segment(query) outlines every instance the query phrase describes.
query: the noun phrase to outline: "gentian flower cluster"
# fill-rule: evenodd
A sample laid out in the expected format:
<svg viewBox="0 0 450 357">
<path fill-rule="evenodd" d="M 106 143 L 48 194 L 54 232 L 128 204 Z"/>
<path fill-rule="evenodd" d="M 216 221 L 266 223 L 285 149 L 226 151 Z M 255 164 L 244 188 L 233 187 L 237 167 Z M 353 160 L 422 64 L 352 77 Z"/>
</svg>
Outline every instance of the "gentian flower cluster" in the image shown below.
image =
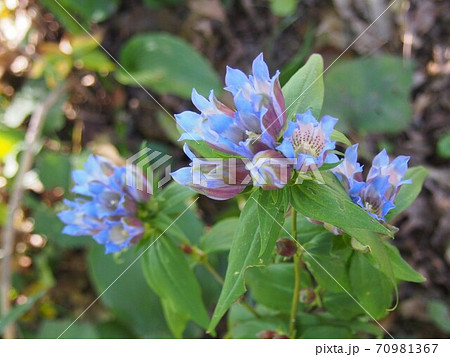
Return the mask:
<svg viewBox="0 0 450 357">
<path fill-rule="evenodd" d="M 151 195 L 144 190 L 139 190 L 132 186 L 126 184 L 127 169 L 123 166 L 117 166 L 105 158 L 92 155 L 87 159 L 83 170 L 75 170 L 72 174 L 75 184 L 71 192 L 80 195 L 72 201 L 64 199 L 64 203 L 71 209 L 60 212 L 57 216 L 67 225 L 63 228 L 63 233 L 74 236 L 82 236 L 87 235 L 91 236 L 100 244 L 104 245 L 106 253 L 116 252 L 136 243 L 142 238 L 144 230 L 143 224 L 137 217 L 139 203 L 148 201 Z M 131 174 L 134 178 L 134 182 L 147 183 L 146 179 L 138 170 L 133 168 Z"/>
<path fill-rule="evenodd" d="M 188 140 L 203 141 L 210 147 L 222 153 L 227 160 L 215 160 L 196 158 L 186 144 L 184 150 L 192 161 L 190 167 L 182 168 L 172 174 L 175 181 L 211 198 L 221 200 L 230 198 L 243 191 L 250 183 L 268 190 L 282 188 L 289 180 L 292 168 L 306 170 L 320 167 L 324 163 L 327 152 L 335 147 L 335 142 L 329 139 L 337 120 L 327 115 L 319 123 L 310 111 L 297 115 L 297 121 L 287 123 L 285 102 L 281 89 L 278 70 L 272 78 L 261 53 L 253 62 L 252 75 L 247 76 L 242 71 L 228 67 L 225 79 L 226 85 L 225 89 L 232 94 L 235 109 L 230 108 L 216 98 L 212 90 L 208 99 L 203 97 L 193 90 L 191 100 L 200 113 L 188 111 L 175 115 L 178 124 L 185 131 L 178 140 Z M 200 180 L 194 180 L 195 175 L 200 176 Z"/>
<path fill-rule="evenodd" d="M 358 145 L 356 144 L 347 148 L 343 162 L 333 170 L 353 201 L 360 206 L 373 217 L 384 222 L 388 212 L 395 207 L 394 201 L 400 187 L 405 184 L 411 184 L 411 179 L 403 180 L 403 177 L 408 167 L 409 156 L 398 156 L 391 163 L 385 150 L 384 149 L 373 159 L 372 166 L 368 173 L 366 181 L 363 181 L 362 172 L 362 167 L 357 161 L 357 151 Z M 330 157 L 330 161 L 337 161 L 338 159 L 334 155 Z"/>
</svg>

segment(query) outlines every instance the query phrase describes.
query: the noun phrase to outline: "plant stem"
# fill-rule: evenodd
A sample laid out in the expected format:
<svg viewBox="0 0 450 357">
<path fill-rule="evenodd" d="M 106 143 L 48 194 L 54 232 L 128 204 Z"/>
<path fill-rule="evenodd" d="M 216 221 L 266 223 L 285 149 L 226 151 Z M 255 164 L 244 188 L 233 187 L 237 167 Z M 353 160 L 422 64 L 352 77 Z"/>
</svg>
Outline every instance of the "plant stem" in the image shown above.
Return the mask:
<svg viewBox="0 0 450 357">
<path fill-rule="evenodd" d="M 240 304 L 246 308 L 249 311 L 257 318 L 260 318 L 261 316 L 255 309 L 244 300 L 240 300 Z"/>
<path fill-rule="evenodd" d="M 61 85 L 51 92 L 44 102 L 36 108 L 31 117 L 30 122 L 25 137 L 25 149 L 21 157 L 19 168 L 14 183 L 11 196 L 8 205 L 8 213 L 6 223 L 3 230 L 2 241 L 3 254 L 0 284 L 1 306 L 1 311 L 2 317 L 5 317 L 11 309 L 11 304 L 9 295 L 11 287 L 11 260 L 13 255 L 14 239 L 14 221 L 20 206 L 24 191 L 24 187 L 23 183 L 25 175 L 31 168 L 38 149 L 37 143 L 39 139 L 46 115 L 50 109 L 65 90 L 65 85 Z M 12 324 L 4 329 L 3 337 L 7 339 L 16 337 L 15 328 Z"/>
<path fill-rule="evenodd" d="M 223 279 L 220 275 L 210 264 L 207 260 L 208 259 L 202 259 L 201 263 L 202 263 L 215 279 L 217 281 L 222 285 L 224 284 L 224 280 Z M 243 306 L 249 311 L 256 317 L 259 318 L 261 317 L 259 313 L 250 305 L 244 300 L 242 299 L 238 302 Z"/>
<path fill-rule="evenodd" d="M 217 281 L 222 285 L 224 284 L 224 280 L 223 279 L 220 275 L 210 264 L 205 258 L 202 263 L 216 280 Z"/>
<path fill-rule="evenodd" d="M 296 332 L 295 327 L 296 317 L 298 309 L 299 301 L 300 288 L 301 274 L 300 263 L 301 265 L 301 251 L 299 250 L 294 256 L 295 283 L 294 287 L 294 291 L 292 301 L 292 306 L 290 315 L 289 326 L 289 334 L 290 338 L 295 338 Z M 297 235 L 297 213 L 293 207 L 291 211 L 292 225 L 292 236 L 296 241 Z"/>
</svg>

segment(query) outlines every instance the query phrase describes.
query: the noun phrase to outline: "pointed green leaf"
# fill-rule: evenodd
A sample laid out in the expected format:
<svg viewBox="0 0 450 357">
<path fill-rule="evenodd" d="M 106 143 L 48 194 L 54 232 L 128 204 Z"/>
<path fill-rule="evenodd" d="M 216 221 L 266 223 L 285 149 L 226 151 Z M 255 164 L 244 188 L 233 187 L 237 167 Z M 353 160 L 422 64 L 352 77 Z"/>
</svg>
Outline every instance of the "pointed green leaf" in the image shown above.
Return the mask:
<svg viewBox="0 0 450 357">
<path fill-rule="evenodd" d="M 165 299 L 161 299 L 161 303 L 163 308 L 164 315 L 169 328 L 173 334 L 175 338 L 183 338 L 183 333 L 189 320 L 189 315 L 177 312 L 172 309 L 169 301 Z"/>
<path fill-rule="evenodd" d="M 387 256 L 386 250 L 379 235 L 392 236 L 392 232 L 385 227 L 369 215 L 360 207 L 351 201 L 348 195 L 333 174 L 325 173 L 323 175 L 326 184 L 320 184 L 314 181 L 305 181 L 301 184 L 291 188 L 292 196 L 291 203 L 301 213 L 313 219 L 332 224 L 356 239 L 365 246 L 369 246 L 372 256 L 380 266 L 380 270 L 390 279 L 397 294 L 397 287 L 391 264 Z"/>
<path fill-rule="evenodd" d="M 288 187 L 283 188 L 285 189 L 272 191 L 260 190 L 258 201 L 259 202 L 258 209 L 258 219 L 261 237 L 261 242 L 260 255 L 263 255 L 267 248 L 271 249 L 273 246 L 273 241 L 277 239 L 282 226 L 284 224 L 286 211 L 289 203 L 289 194 Z M 274 219 L 279 223 L 279 225 L 274 225 Z"/>
<path fill-rule="evenodd" d="M 394 290 L 396 297 L 396 302 L 395 307 L 397 306 L 398 300 L 398 289 L 391 261 L 386 248 L 380 236 L 373 232 L 367 230 L 351 229 L 347 232 L 363 245 L 368 246 L 370 253 L 366 254 L 368 259 L 372 259 L 375 263 L 373 265 L 377 267 L 389 280 L 391 282 L 391 286 Z"/>
<path fill-rule="evenodd" d="M 265 267 L 251 268 L 245 273 L 246 282 L 249 286 L 252 298 L 259 304 L 261 304 L 273 310 L 288 313 L 291 311 L 292 299 L 294 288 L 295 279 L 294 274 L 294 267 L 293 263 L 284 263 L 282 264 L 272 264 Z M 300 288 L 312 287 L 310 274 L 306 270 L 302 269 L 301 273 Z"/>
<path fill-rule="evenodd" d="M 234 234 L 238 225 L 239 218 L 235 217 L 230 217 L 232 218 L 227 218 L 220 221 L 216 224 L 204 235 L 200 239 L 200 248 L 207 254 L 216 253 L 230 250 L 232 243 Z"/>
<path fill-rule="evenodd" d="M 406 281 L 421 283 L 427 280 L 419 273 L 414 270 L 401 256 L 397 248 L 391 244 L 387 242 L 385 242 L 387 253 L 391 263 L 395 278 Z"/>
<path fill-rule="evenodd" d="M 196 193 L 186 187 L 173 182 L 169 184 L 161 191 L 155 196 L 157 201 L 160 202 L 161 207 L 160 210 L 166 214 L 171 214 L 183 211 L 186 207 L 184 204 L 186 201 L 194 197 Z"/>
<path fill-rule="evenodd" d="M 228 322 L 230 334 L 233 339 L 253 339 L 258 338 L 259 333 L 266 330 L 272 330 L 282 334 L 287 334 L 288 330 L 288 322 L 286 317 L 282 315 L 274 315 L 274 312 L 263 308 L 262 306 L 257 306 L 257 312 L 261 315 L 258 319 L 240 304 L 236 304 L 231 307 L 228 317 Z"/>
<path fill-rule="evenodd" d="M 330 137 L 331 140 L 339 142 L 344 144 L 348 146 L 352 146 L 352 144 L 350 140 L 341 132 L 337 130 L 333 130 L 333 131 Z"/>
<path fill-rule="evenodd" d="M 317 54 L 313 54 L 308 60 L 305 65 L 298 70 L 283 87 L 282 89 L 285 99 L 287 116 L 289 120 L 294 120 L 297 113 L 303 113 L 307 110 L 310 109 L 315 117 L 318 118 L 320 114 L 323 103 L 324 94 L 323 73 L 323 60 L 321 56 Z"/>
<path fill-rule="evenodd" d="M 349 272 L 351 287 L 351 292 L 353 295 L 366 310 L 376 319 L 386 316 L 392 300 L 392 285 L 387 276 L 373 266 L 366 257 L 366 254 L 355 252 L 351 259 Z"/>
<path fill-rule="evenodd" d="M 392 236 L 392 233 L 375 219 L 353 202 L 340 184 L 332 174 L 324 172 L 322 175 L 325 180 L 325 184 L 320 184 L 316 181 L 306 180 L 302 183 L 291 187 L 292 194 L 291 203 L 296 210 L 306 216 L 313 219 L 331 224 L 350 234 L 348 229 L 361 229 Z"/>
<path fill-rule="evenodd" d="M 335 236 L 328 232 L 324 232 L 323 229 L 320 233 L 315 235 L 315 237 L 303 245 L 306 251 L 303 255 L 303 260 L 311 273 L 320 286 L 328 291 L 337 292 L 337 293 L 345 291 L 343 289 L 349 290 L 350 286 L 347 270 L 347 260 L 352 251 L 347 250 L 338 252 L 332 252 L 333 240 L 336 239 L 342 239 L 342 237 Z"/>
<path fill-rule="evenodd" d="M 260 230 L 258 226 L 258 204 L 256 200 L 259 196 L 259 192 L 255 190 L 248 200 L 241 214 L 233 240 L 229 256 L 229 262 L 222 290 L 208 330 L 212 332 L 226 312 L 237 299 L 244 294 L 246 290 L 244 279 L 244 275 L 247 268 L 253 266 L 261 266 L 265 264 L 267 259 L 272 252 L 268 245 L 266 252 L 261 256 L 259 256 L 261 245 Z M 278 224 L 273 220 L 273 227 Z"/>
<path fill-rule="evenodd" d="M 88 269 L 90 280 L 97 294 L 101 294 L 101 303 L 112 311 L 114 315 L 138 337 L 147 338 L 170 338 L 171 334 L 165 323 L 159 299 L 146 283 L 142 270 L 138 263 L 130 266 L 136 257 L 136 250 L 130 249 L 122 252 L 119 257 L 112 254 L 104 254 L 104 246 L 96 244 L 90 248 L 87 259 Z M 108 290 L 108 287 L 113 281 L 115 282 Z M 60 334 L 64 329 L 59 329 Z M 125 274 L 121 275 L 125 270 L 127 270 Z M 120 279 L 116 280 L 120 275 Z"/>
<path fill-rule="evenodd" d="M 116 73 L 116 77 L 119 82 L 126 85 L 138 86 L 137 82 L 159 94 L 171 94 L 178 95 L 184 98 L 190 98 L 192 90 L 195 87 L 200 94 L 207 95 L 212 88 L 216 91 L 221 91 L 221 84 L 217 74 L 209 62 L 189 44 L 183 40 L 168 33 L 147 33 L 137 35 L 130 39 L 123 47 L 120 54 L 120 62 L 127 71 L 121 69 Z"/>
<path fill-rule="evenodd" d="M 365 314 L 364 310 L 362 310 L 360 306 L 345 292 L 336 292 L 326 291 L 323 298 L 323 303 L 325 308 L 329 313 L 338 318 L 344 320 L 348 320 L 352 319 L 357 316 Z"/>
<path fill-rule="evenodd" d="M 205 328 L 208 326 L 209 318 L 201 296 L 201 289 L 199 284 L 185 257 L 179 248 L 174 245 L 168 238 L 163 236 L 151 246 L 142 258 L 142 266 L 145 277 L 152 290 L 167 304 L 171 311 L 181 315 L 187 315 L 199 325 Z"/>
<path fill-rule="evenodd" d="M 14 306 L 5 316 L 1 317 L 0 322 L 0 335 L 5 328 L 16 321 L 20 318 L 27 312 L 31 309 L 31 307 L 35 304 L 37 300 L 45 294 L 45 291 L 40 291 L 33 295 L 28 297 L 26 302 L 22 304 Z"/>
</svg>

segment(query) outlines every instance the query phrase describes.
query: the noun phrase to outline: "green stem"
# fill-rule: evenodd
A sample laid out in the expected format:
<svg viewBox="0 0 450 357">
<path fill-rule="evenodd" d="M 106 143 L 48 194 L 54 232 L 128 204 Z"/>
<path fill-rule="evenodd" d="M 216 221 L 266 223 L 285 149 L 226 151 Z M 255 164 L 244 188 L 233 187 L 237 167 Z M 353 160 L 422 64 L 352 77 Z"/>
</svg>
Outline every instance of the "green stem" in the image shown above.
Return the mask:
<svg viewBox="0 0 450 357">
<path fill-rule="evenodd" d="M 261 316 L 255 309 L 244 300 L 240 300 L 240 304 L 246 308 L 249 311 L 257 318 L 260 318 Z"/>
<path fill-rule="evenodd" d="M 294 256 L 295 283 L 294 287 L 294 291 L 292 300 L 292 304 L 289 323 L 289 335 L 291 338 L 295 338 L 296 332 L 295 327 L 296 317 L 298 309 L 299 301 L 300 288 L 301 274 L 300 263 L 301 265 L 301 251 L 299 250 Z M 297 235 L 297 213 L 293 207 L 291 212 L 292 224 L 292 236 L 296 241 Z"/>
<path fill-rule="evenodd" d="M 203 259 L 202 263 L 211 274 L 216 280 L 217 281 L 222 285 L 224 284 L 224 280 L 223 279 L 220 275 L 210 264 L 206 259 Z"/>
<path fill-rule="evenodd" d="M 201 260 L 201 262 L 211 274 L 215 279 L 217 281 L 222 285 L 224 284 L 224 280 L 223 279 L 220 275 L 210 264 L 206 258 Z M 261 317 L 259 313 L 250 305 L 244 300 L 242 299 L 238 302 L 243 306 L 249 311 L 256 317 L 259 318 Z"/>
</svg>

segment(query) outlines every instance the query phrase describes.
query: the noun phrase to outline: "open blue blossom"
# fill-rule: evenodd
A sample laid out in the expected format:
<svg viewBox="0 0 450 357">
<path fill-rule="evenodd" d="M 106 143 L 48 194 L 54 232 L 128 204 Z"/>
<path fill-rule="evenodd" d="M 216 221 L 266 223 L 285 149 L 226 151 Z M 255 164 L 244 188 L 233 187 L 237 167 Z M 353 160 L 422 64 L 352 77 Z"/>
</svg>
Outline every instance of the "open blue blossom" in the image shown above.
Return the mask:
<svg viewBox="0 0 450 357">
<path fill-rule="evenodd" d="M 143 223 L 137 218 L 138 202 L 144 202 L 150 199 L 150 195 L 145 190 L 140 190 L 126 184 L 127 171 L 125 167 L 115 165 L 105 158 L 92 155 L 87 160 L 83 170 L 75 170 L 72 174 L 75 185 L 71 191 L 79 195 L 74 201 L 64 200 L 64 202 L 70 209 L 61 212 L 57 215 L 66 225 L 62 232 L 66 234 L 76 236 L 90 235 L 100 244 L 105 245 L 106 253 L 117 252 L 139 241 L 143 237 Z M 136 182 L 147 182 L 145 178 L 134 168 L 132 174 Z"/>
<path fill-rule="evenodd" d="M 278 138 L 285 126 L 286 121 L 285 104 L 279 81 L 279 71 L 272 78 L 261 53 L 253 62 L 253 75 L 247 76 L 240 70 L 228 67 L 225 79 L 226 85 L 225 89 L 233 95 L 234 104 L 236 109 L 231 109 L 217 99 L 212 90 L 208 99 L 196 93 L 195 88 L 192 93 L 192 102 L 201 113 L 188 111 L 175 115 L 177 122 L 184 131 L 179 140 L 194 140 L 203 141 L 212 148 L 229 154 L 242 156 L 251 159 L 257 152 L 269 149 L 274 149 Z"/>
<path fill-rule="evenodd" d="M 346 149 L 344 161 L 333 170 L 348 192 L 353 201 L 359 205 L 373 217 L 381 221 L 385 221 L 386 214 L 395 207 L 394 201 L 399 189 L 401 185 L 411 183 L 411 180 L 403 180 L 403 177 L 408 167 L 409 156 L 399 156 L 391 162 L 384 148 L 374 159 L 365 183 L 362 179 L 362 167 L 357 162 L 357 144 Z"/>
<path fill-rule="evenodd" d="M 228 199 L 240 192 L 251 182 L 266 189 L 273 189 L 282 187 L 288 181 L 279 179 L 278 175 L 283 171 L 266 165 L 271 160 L 265 160 L 262 164 L 257 162 L 262 157 L 278 160 L 284 156 L 275 151 L 278 139 L 286 125 L 285 103 L 278 77 L 279 71 L 272 78 L 261 53 L 253 62 L 252 75 L 247 76 L 242 71 L 228 67 L 225 80 L 227 90 L 232 93 L 235 109 L 231 109 L 217 99 L 212 91 L 208 100 L 193 90 L 192 95 L 192 101 L 200 113 L 188 111 L 175 115 L 177 122 L 184 131 L 179 140 L 192 140 L 203 141 L 209 146 L 216 150 L 242 158 L 237 164 L 224 162 L 223 172 L 231 174 L 221 179 L 216 175 L 214 180 L 208 180 L 197 183 L 192 179 L 193 167 L 180 169 L 172 174 L 176 181 L 208 196 L 215 199 Z M 212 176 L 205 161 L 201 172 L 207 176 Z M 250 177 L 250 181 L 243 179 L 234 184 L 228 182 L 238 178 L 245 178 Z M 189 151 L 189 156 L 193 159 L 193 154 Z"/>
<path fill-rule="evenodd" d="M 309 109 L 303 114 L 296 114 L 297 122 L 288 122 L 288 127 L 283 135 L 283 142 L 276 148 L 280 151 L 288 158 L 296 159 L 295 169 L 305 171 L 309 169 L 314 169 L 320 167 L 325 161 L 327 152 L 335 148 L 335 141 L 331 141 L 330 136 L 338 120 L 330 116 L 325 116 L 318 122 Z"/>
</svg>

